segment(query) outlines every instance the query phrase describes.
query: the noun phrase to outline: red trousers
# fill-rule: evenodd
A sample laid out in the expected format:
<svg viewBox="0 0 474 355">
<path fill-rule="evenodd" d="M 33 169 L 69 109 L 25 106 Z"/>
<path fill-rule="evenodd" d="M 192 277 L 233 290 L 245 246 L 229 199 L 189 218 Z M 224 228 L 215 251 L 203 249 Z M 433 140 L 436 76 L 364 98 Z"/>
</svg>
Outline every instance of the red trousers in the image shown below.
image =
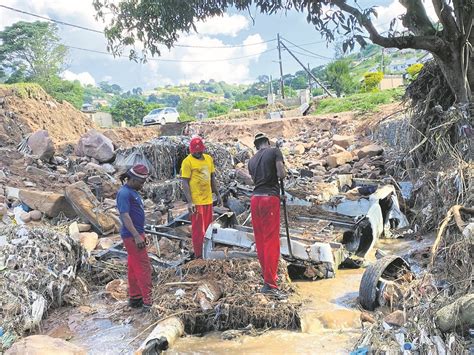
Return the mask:
<svg viewBox="0 0 474 355">
<path fill-rule="evenodd" d="M 123 242 L 128 254 L 128 274 L 129 296 L 130 299 L 143 299 L 143 303 L 149 305 L 153 304 L 152 303 L 151 297 L 152 291 L 151 265 L 146 248 L 138 249 L 133 238 L 124 238 Z"/>
<path fill-rule="evenodd" d="M 277 196 L 252 196 L 251 201 L 251 214 L 257 252 L 258 258 L 263 272 L 264 282 L 273 288 L 277 288 L 277 273 L 280 254 L 280 198 Z"/>
<path fill-rule="evenodd" d="M 192 229 L 192 240 L 195 257 L 202 257 L 203 244 L 204 240 L 204 236 L 207 229 L 212 222 L 213 212 L 213 208 L 212 203 L 208 205 L 196 205 L 196 213 L 193 213 L 191 217 Z"/>
</svg>

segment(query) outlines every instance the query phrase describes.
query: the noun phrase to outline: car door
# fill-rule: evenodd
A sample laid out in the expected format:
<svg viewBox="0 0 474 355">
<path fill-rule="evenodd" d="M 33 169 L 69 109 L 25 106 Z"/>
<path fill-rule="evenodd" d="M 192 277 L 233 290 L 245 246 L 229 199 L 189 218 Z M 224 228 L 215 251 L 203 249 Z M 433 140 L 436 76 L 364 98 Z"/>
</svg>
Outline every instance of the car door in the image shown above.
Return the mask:
<svg viewBox="0 0 474 355">
<path fill-rule="evenodd" d="M 158 117 L 157 113 L 158 115 L 159 110 L 155 109 L 150 112 L 149 117 L 155 122 L 157 122 L 158 118 Z"/>
<path fill-rule="evenodd" d="M 174 122 L 172 109 L 170 108 L 166 108 L 165 113 L 165 119 L 167 123 L 169 123 Z"/>
<path fill-rule="evenodd" d="M 173 122 L 178 122 L 179 120 L 179 114 L 176 109 L 173 108 L 172 110 Z"/>
</svg>

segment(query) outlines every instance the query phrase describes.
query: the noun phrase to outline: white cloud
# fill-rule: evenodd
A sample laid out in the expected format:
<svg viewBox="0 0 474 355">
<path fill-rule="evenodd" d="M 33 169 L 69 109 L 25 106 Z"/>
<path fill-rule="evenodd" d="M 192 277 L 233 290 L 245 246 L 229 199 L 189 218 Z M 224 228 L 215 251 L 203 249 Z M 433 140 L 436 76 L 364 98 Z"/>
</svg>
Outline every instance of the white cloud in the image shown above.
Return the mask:
<svg viewBox="0 0 474 355">
<path fill-rule="evenodd" d="M 250 75 L 250 65 L 260 57 L 260 53 L 267 49 L 267 44 L 263 42 L 262 37 L 258 34 L 249 36 L 241 43 L 247 46 L 214 49 L 200 48 L 179 48 L 176 53 L 179 58 L 183 60 L 178 66 L 182 77 L 181 82 L 186 83 L 212 79 L 219 81 L 223 81 L 235 83 L 247 82 L 251 80 Z M 226 45 L 221 40 L 209 37 L 200 37 L 195 35 L 191 35 L 183 39 L 179 44 L 185 44 L 199 46 L 215 47 Z M 201 60 L 204 62 L 189 62 L 193 60 Z M 248 46 L 246 45 L 257 43 L 259 44 Z"/>
<path fill-rule="evenodd" d="M 143 64 L 132 63 L 126 58 L 115 58 L 111 56 L 71 49 L 69 56 L 69 69 L 62 74 L 66 80 L 78 80 L 83 84 L 96 84 L 95 78 L 112 82 L 127 88 L 139 86 L 149 88 L 169 84 L 213 79 L 237 83 L 251 82 L 250 72 L 251 66 L 261 58 L 259 54 L 269 47 L 264 43 L 249 46 L 213 49 L 205 48 L 187 48 L 177 47 L 163 50 L 161 59 L 185 60 L 189 61 L 202 60 L 211 62 L 168 62 L 151 60 Z M 75 2 L 73 7 L 70 0 L 38 0 L 34 1 L 14 0 L 3 0 L 2 3 L 11 7 L 86 27 L 101 30 L 104 24 L 94 21 L 95 12 L 91 0 Z M 182 35 L 178 43 L 191 46 L 226 46 L 227 42 L 224 36 L 235 37 L 251 26 L 246 16 L 238 14 L 225 14 L 197 24 L 198 33 Z M 67 45 L 101 51 L 106 51 L 106 41 L 103 35 L 66 26 L 58 25 L 63 42 Z M 1 28 L 20 20 L 27 21 L 37 21 L 34 17 L 0 8 Z M 258 34 L 249 36 L 238 42 L 245 45 L 262 42 L 262 37 Z M 246 56 L 251 57 L 234 60 L 227 59 Z"/>
<path fill-rule="evenodd" d="M 241 31 L 249 27 L 249 20 L 245 16 L 241 15 L 234 15 L 224 14 L 223 16 L 219 16 L 213 17 L 203 22 L 198 23 L 196 27 L 199 34 L 206 35 L 226 35 L 234 37 Z"/>
<path fill-rule="evenodd" d="M 71 71 L 67 70 L 62 73 L 61 72 L 61 77 L 66 80 L 73 81 L 78 80 L 83 86 L 86 85 L 96 85 L 96 82 L 92 75 L 88 72 L 75 73 Z"/>
<path fill-rule="evenodd" d="M 406 8 L 397 0 L 393 0 L 389 5 L 385 6 L 377 6 L 376 9 L 378 16 L 374 20 L 374 24 L 378 31 L 382 32 L 389 30 L 390 26 L 390 22 L 395 18 L 397 18 L 396 24 L 394 28 L 400 31 L 404 29 L 404 28 L 401 22 L 398 18 L 401 15 L 406 13 Z M 428 16 L 433 22 L 437 22 L 438 20 L 437 16 L 431 3 L 425 1 L 425 8 L 427 12 Z"/>
</svg>

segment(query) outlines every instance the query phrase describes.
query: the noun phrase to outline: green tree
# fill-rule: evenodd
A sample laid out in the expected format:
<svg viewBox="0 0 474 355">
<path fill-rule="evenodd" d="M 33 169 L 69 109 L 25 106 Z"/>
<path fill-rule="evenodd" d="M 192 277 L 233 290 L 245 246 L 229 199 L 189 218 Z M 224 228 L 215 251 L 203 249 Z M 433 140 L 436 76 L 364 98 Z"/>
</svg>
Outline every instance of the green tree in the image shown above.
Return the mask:
<svg viewBox="0 0 474 355">
<path fill-rule="evenodd" d="M 65 60 L 67 53 L 67 48 L 61 43 L 57 33 L 58 29 L 56 25 L 51 23 L 38 21 L 34 22 L 26 22 L 20 21 L 8 26 L 2 31 L 0 31 L 0 66 L 5 73 L 9 73 L 7 82 L 32 81 L 44 84 L 51 80 L 56 80 L 64 66 Z"/>
<path fill-rule="evenodd" d="M 300 75 L 297 75 L 291 80 L 290 85 L 293 89 L 298 90 L 300 90 L 308 88 L 308 81 L 307 76 L 301 73 Z"/>
<path fill-rule="evenodd" d="M 84 100 L 84 89 L 78 80 L 73 81 L 63 80 L 57 76 L 53 76 L 46 81 L 42 83 L 40 83 L 47 93 L 51 95 L 55 99 L 60 102 L 66 101 L 73 105 L 75 108 L 79 109 L 82 107 Z"/>
<path fill-rule="evenodd" d="M 364 78 L 361 87 L 361 92 L 375 92 L 379 91 L 379 85 L 385 75 L 381 72 L 370 72 L 364 74 Z"/>
<path fill-rule="evenodd" d="M 186 116 L 191 117 L 195 117 L 199 113 L 203 113 L 207 112 L 206 104 L 203 100 L 196 96 L 190 95 L 189 94 L 182 97 L 178 105 L 178 111 Z"/>
<path fill-rule="evenodd" d="M 114 120 L 119 121 L 126 121 L 128 125 L 133 126 L 143 123 L 142 122 L 143 117 L 149 112 L 146 104 L 142 100 L 135 98 L 128 98 L 124 99 L 122 98 L 112 106 L 111 111 Z"/>
<path fill-rule="evenodd" d="M 117 84 L 110 84 L 106 81 L 102 81 L 99 83 L 99 87 L 106 93 L 108 93 L 116 95 L 120 95 L 123 91 L 123 89 Z"/>
<path fill-rule="evenodd" d="M 374 43 L 386 48 L 409 48 L 429 51 L 438 63 L 458 103 L 469 103 L 471 99 L 471 89 L 474 85 L 474 65 L 468 54 L 474 43 L 474 33 L 471 29 L 474 9 L 474 2 L 470 0 L 447 1 L 443 0 L 433 0 L 432 4 L 439 21 L 432 22 L 427 13 L 428 3 L 421 0 L 399 1 L 406 8 L 401 16 L 401 29 L 394 26 L 396 18 L 392 20 L 389 30 L 385 32 L 379 32 L 373 21 L 377 14 L 374 7 L 363 8 L 346 0 L 313 1 L 303 0 L 286 1 L 266 0 L 229 1 L 225 0 L 194 0 L 184 1 L 156 0 L 151 3 L 147 1 L 123 0 L 118 3 L 110 0 L 93 0 L 98 17 L 109 21 L 105 33 L 109 43 L 108 48 L 115 53 L 120 53 L 126 45 L 131 45 L 130 56 L 135 59 L 140 53 L 133 45 L 143 45 L 142 54 L 160 54 L 161 46 L 171 47 L 182 34 L 195 31 L 197 22 L 216 16 L 222 16 L 227 10 L 252 11 L 255 7 L 260 13 L 271 14 L 284 13 L 291 10 L 303 13 L 309 23 L 329 41 L 333 41 L 341 36 L 346 38 L 342 45 L 344 52 L 354 48 L 355 44 L 366 45 L 366 35 Z M 331 5 L 331 11 L 324 11 L 327 5 Z"/>
<path fill-rule="evenodd" d="M 355 85 L 353 80 L 350 74 L 350 69 L 349 64 L 347 60 L 338 60 L 329 64 L 326 69 L 326 79 L 330 86 L 335 91 L 337 96 L 340 97 L 342 93 L 348 94 L 353 92 Z"/>
<path fill-rule="evenodd" d="M 103 90 L 96 86 L 89 84 L 84 86 L 84 102 L 87 103 L 91 104 L 94 99 L 103 99 L 107 97 L 106 93 Z"/>
</svg>

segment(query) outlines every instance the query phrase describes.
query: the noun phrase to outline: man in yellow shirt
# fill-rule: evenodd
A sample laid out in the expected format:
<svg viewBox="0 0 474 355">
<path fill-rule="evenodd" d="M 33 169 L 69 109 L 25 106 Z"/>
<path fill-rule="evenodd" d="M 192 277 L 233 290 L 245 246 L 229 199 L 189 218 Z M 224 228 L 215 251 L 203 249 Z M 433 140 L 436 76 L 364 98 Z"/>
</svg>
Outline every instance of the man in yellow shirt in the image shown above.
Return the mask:
<svg viewBox="0 0 474 355">
<path fill-rule="evenodd" d="M 183 184 L 184 195 L 188 203 L 188 209 L 191 214 L 193 250 L 196 258 L 202 258 L 202 251 L 205 232 L 212 221 L 213 213 L 213 201 L 212 192 L 216 194 L 218 204 L 221 205 L 222 201 L 219 192 L 215 175 L 215 168 L 212 157 L 207 154 L 204 154 L 205 148 L 202 138 L 198 137 L 194 137 L 190 143 L 190 154 L 183 160 L 181 170 L 181 176 Z"/>
</svg>

